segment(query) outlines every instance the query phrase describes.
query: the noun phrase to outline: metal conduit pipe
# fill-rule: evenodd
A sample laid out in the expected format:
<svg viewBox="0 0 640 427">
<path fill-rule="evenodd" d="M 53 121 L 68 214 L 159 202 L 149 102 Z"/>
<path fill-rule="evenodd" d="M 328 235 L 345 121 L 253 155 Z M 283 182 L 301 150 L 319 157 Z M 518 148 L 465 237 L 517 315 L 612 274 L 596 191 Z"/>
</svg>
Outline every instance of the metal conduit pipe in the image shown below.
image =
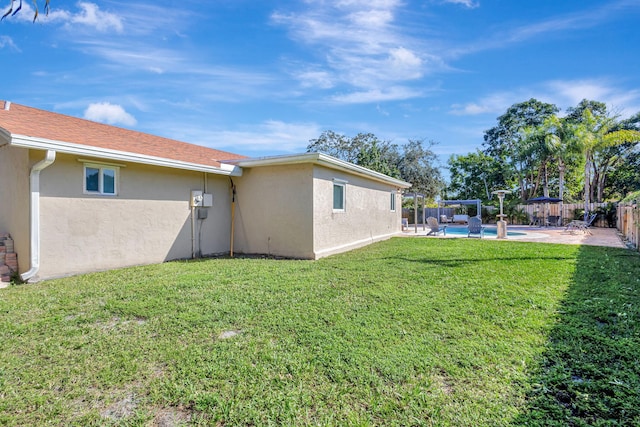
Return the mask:
<svg viewBox="0 0 640 427">
<path fill-rule="evenodd" d="M 54 150 L 47 150 L 46 154 L 44 159 L 37 163 L 31 168 L 30 175 L 30 269 L 19 276 L 23 281 L 27 281 L 36 275 L 40 266 L 40 176 L 40 172 L 49 166 L 55 161 L 56 153 Z"/>
</svg>

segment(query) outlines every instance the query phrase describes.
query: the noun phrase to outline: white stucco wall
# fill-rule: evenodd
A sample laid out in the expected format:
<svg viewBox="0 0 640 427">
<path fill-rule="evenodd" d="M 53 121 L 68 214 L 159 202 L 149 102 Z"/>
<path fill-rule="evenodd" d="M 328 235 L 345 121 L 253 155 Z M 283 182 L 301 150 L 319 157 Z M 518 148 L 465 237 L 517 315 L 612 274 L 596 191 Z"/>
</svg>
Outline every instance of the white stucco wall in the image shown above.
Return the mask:
<svg viewBox="0 0 640 427">
<path fill-rule="evenodd" d="M 245 167 L 242 178 L 235 179 L 238 189 L 236 213 L 236 226 L 234 251 L 238 253 L 263 254 L 300 258 L 314 259 L 349 250 L 388 238 L 401 232 L 401 197 L 396 187 L 333 169 L 309 163 L 272 166 Z M 334 179 L 346 180 L 346 210 L 342 212 L 333 212 L 333 187 Z M 396 211 L 391 213 L 390 199 L 393 192 L 396 202 Z"/>
<path fill-rule="evenodd" d="M 12 147 L 5 144 L 0 136 L 0 233 L 10 233 L 14 241 L 15 251 L 18 255 L 19 269 L 21 273 L 29 269 L 29 242 L 30 238 L 29 229 L 29 173 L 30 167 L 28 150 Z M 41 160 L 42 156 L 37 160 Z"/>
<path fill-rule="evenodd" d="M 250 254 L 266 254 L 298 258 L 314 258 L 313 247 L 313 196 L 312 192 L 313 180 L 313 167 L 310 163 L 293 165 L 244 168 L 242 177 L 234 178 L 237 188 L 234 252 Z"/>
<path fill-rule="evenodd" d="M 119 169 L 118 192 L 116 196 L 83 195 L 83 164 L 76 156 L 58 155 L 56 161 L 41 173 L 41 267 L 36 279 L 41 279 L 135 265 L 157 263 L 173 259 L 190 258 L 192 253 L 192 226 L 189 202 L 191 190 L 204 190 L 206 176 L 202 173 L 128 163 Z M 227 252 L 229 245 L 229 205 L 228 178 L 207 174 L 208 191 L 214 195 L 214 206 L 209 208 L 208 219 L 195 223 L 196 252 L 200 248 L 203 255 Z"/>
<path fill-rule="evenodd" d="M 322 257 L 367 245 L 376 241 L 387 239 L 401 232 L 401 197 L 396 187 L 363 178 L 343 172 L 315 165 L 313 182 L 314 202 L 313 212 L 314 222 L 314 254 L 316 258 Z M 346 193 L 346 209 L 342 212 L 333 212 L 333 191 L 334 179 L 346 181 L 345 189 Z M 393 192 L 396 202 L 396 212 L 391 212 L 391 196 Z"/>
</svg>

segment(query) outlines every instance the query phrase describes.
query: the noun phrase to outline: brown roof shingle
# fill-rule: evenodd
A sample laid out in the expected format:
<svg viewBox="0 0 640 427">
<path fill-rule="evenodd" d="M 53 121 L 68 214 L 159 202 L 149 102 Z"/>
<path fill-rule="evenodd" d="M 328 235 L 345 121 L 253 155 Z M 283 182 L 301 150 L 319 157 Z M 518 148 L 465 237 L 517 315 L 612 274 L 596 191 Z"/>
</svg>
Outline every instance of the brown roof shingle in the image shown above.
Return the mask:
<svg viewBox="0 0 640 427">
<path fill-rule="evenodd" d="M 61 114 L 50 112 L 5 101 L 0 101 L 0 126 L 12 134 L 15 134 L 64 142 L 161 158 L 207 166 L 219 167 L 221 162 L 229 160 L 247 158 L 245 156 L 131 130 L 121 128 Z"/>
</svg>

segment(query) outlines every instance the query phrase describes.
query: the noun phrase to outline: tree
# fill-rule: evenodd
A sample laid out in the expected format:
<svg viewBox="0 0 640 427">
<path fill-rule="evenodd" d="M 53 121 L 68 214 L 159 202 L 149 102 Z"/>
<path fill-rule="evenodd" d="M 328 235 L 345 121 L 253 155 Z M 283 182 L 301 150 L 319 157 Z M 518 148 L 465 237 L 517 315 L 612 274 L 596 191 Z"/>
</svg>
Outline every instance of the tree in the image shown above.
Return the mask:
<svg viewBox="0 0 640 427">
<path fill-rule="evenodd" d="M 604 195 L 610 199 L 622 199 L 630 193 L 640 189 L 640 144 L 624 144 L 631 146 L 622 157 L 620 163 L 607 174 L 607 180 L 609 183 Z"/>
<path fill-rule="evenodd" d="M 579 151 L 578 142 L 576 138 L 576 126 L 569 121 L 554 115 L 547 118 L 540 128 L 540 132 L 544 135 L 544 145 L 547 156 L 547 161 L 556 164 L 558 169 L 558 198 L 564 199 L 565 181 L 565 175 L 567 171 L 567 164 L 574 164 Z M 546 193 L 543 195 L 547 196 L 550 194 Z"/>
<path fill-rule="evenodd" d="M 434 141 L 429 141 L 425 144 L 425 140 L 409 140 L 408 143 L 402 146 L 402 150 L 397 158 L 396 166 L 400 173 L 400 178 L 412 184 L 412 190 L 423 194 L 430 199 L 434 199 L 444 187 L 444 182 L 442 178 L 441 172 L 437 164 L 437 156 L 431 148 L 436 144 Z"/>
<path fill-rule="evenodd" d="M 311 140 L 307 148 L 307 152 L 322 152 L 332 156 L 388 175 L 394 177 L 399 178 L 400 174 L 396 165 L 397 161 L 396 156 L 397 147 L 386 141 L 381 141 L 374 135 L 370 133 L 360 133 L 351 138 L 334 132 L 329 130 L 322 133 L 319 138 Z"/>
<path fill-rule="evenodd" d="M 498 118 L 498 125 L 486 131 L 484 137 L 484 153 L 503 163 L 506 181 L 515 181 L 520 193 L 521 199 L 526 200 L 536 193 L 539 174 L 537 172 L 540 165 L 540 159 L 535 156 L 526 155 L 526 146 L 532 142 L 526 140 L 533 136 L 527 133 L 527 129 L 535 129 L 542 125 L 546 119 L 560 111 L 555 105 L 541 102 L 531 97 L 530 100 L 512 105 L 505 113 Z"/>
<path fill-rule="evenodd" d="M 522 137 L 522 144 L 520 157 L 529 159 L 530 168 L 528 172 L 529 176 L 529 180 L 533 185 L 531 192 L 528 196 L 529 197 L 536 193 L 541 183 L 543 188 L 543 196 L 549 197 L 549 165 L 552 160 L 551 146 L 547 144 L 547 140 L 545 131 L 544 124 L 537 127 L 527 126 L 520 130 Z"/>
<path fill-rule="evenodd" d="M 617 151 L 617 163 L 607 173 L 606 177 L 609 184 L 605 190 L 604 197 L 610 199 L 623 199 L 627 194 L 640 189 L 640 143 L 635 142 L 633 143 L 626 143 L 613 148 Z M 622 129 L 640 131 L 640 113 L 636 113 L 635 115 L 627 119 L 620 121 L 616 130 Z"/>
<path fill-rule="evenodd" d="M 602 109 L 600 103 L 584 100 L 574 109 L 570 109 L 567 119 L 570 123 L 574 123 L 578 144 L 585 161 L 584 178 L 584 189 L 585 219 L 588 214 L 590 203 L 594 199 L 593 190 L 596 185 L 604 187 L 604 182 L 598 182 L 599 176 L 594 172 L 598 171 L 596 161 L 598 154 L 603 153 L 609 148 L 632 142 L 640 141 L 640 131 L 626 129 L 614 130 L 620 127 L 614 117 L 610 117 L 606 112 L 606 107 Z M 602 168 L 598 174 L 603 174 Z"/>
<path fill-rule="evenodd" d="M 487 203 L 492 198 L 491 193 L 493 190 L 503 189 L 507 186 L 504 180 L 500 163 L 492 157 L 487 155 L 479 150 L 474 153 L 470 153 L 466 155 L 453 155 L 449 158 L 448 162 L 450 173 L 450 183 L 447 188 L 447 192 L 451 198 L 458 199 L 480 199 Z"/>
<path fill-rule="evenodd" d="M 373 140 L 369 146 L 362 147 L 357 156 L 356 164 L 382 173 L 393 177 L 400 178 L 400 173 L 393 158 L 396 157 L 391 154 L 391 147 L 394 146 L 386 145 L 381 146 L 377 140 Z"/>
<path fill-rule="evenodd" d="M 17 0 L 10 0 L 10 5 L 9 9 L 0 19 L 1 20 L 5 19 L 8 15 L 13 16 L 19 12 L 22 8 L 22 0 L 18 0 L 19 4 L 17 8 L 14 11 L 13 7 Z M 34 23 L 37 19 L 39 14 L 38 8 L 38 4 L 37 0 L 32 0 L 35 9 L 33 21 Z M 44 0 L 44 6 L 45 14 L 48 15 L 50 8 L 50 0 Z"/>
<path fill-rule="evenodd" d="M 412 188 L 417 192 L 424 193 L 427 197 L 434 198 L 444 185 L 440 170 L 437 166 L 437 157 L 431 148 L 435 143 L 431 141 L 425 144 L 424 140 L 411 140 L 406 144 L 400 147 L 388 141 L 382 141 L 370 133 L 359 133 L 353 138 L 330 131 L 325 131 L 316 139 L 312 139 L 307 147 L 307 152 L 322 152 L 332 156 L 388 175 L 412 183 Z"/>
</svg>

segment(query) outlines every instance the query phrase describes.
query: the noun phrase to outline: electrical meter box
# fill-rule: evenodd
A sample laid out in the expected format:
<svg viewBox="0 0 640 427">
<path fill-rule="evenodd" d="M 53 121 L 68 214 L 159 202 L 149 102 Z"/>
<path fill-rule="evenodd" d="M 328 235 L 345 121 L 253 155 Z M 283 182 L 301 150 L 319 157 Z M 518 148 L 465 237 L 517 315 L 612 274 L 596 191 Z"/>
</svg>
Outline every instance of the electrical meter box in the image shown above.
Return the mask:
<svg viewBox="0 0 640 427">
<path fill-rule="evenodd" d="M 203 196 L 203 192 L 198 190 L 192 190 L 191 193 L 190 206 L 193 207 L 199 207 L 203 205 L 203 201 L 204 197 Z"/>
<path fill-rule="evenodd" d="M 213 204 L 213 195 L 209 193 L 204 193 L 199 190 L 192 190 L 191 193 L 190 207 L 211 207 Z"/>
</svg>

